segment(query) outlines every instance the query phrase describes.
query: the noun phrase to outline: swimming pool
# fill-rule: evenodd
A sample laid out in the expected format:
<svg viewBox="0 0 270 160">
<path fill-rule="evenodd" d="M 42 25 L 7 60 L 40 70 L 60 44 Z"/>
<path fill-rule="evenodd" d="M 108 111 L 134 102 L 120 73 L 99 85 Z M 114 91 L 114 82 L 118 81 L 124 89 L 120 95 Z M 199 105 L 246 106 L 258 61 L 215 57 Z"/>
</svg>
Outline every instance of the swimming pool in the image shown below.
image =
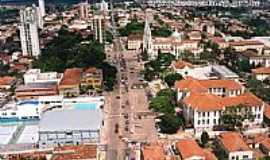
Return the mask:
<svg viewBox="0 0 270 160">
<path fill-rule="evenodd" d="M 98 107 L 97 103 L 77 103 L 73 105 L 74 109 L 79 109 L 86 110 L 87 109 L 94 110 L 98 109 Z"/>
</svg>

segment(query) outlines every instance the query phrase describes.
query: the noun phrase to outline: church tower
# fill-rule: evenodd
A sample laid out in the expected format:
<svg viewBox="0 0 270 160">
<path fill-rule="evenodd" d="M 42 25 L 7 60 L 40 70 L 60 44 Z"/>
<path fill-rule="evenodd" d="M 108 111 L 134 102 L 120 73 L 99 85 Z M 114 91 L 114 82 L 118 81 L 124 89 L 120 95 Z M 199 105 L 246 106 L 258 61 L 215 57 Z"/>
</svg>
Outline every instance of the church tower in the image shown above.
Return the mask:
<svg viewBox="0 0 270 160">
<path fill-rule="evenodd" d="M 153 59 L 157 56 L 153 55 L 152 42 L 152 40 L 151 29 L 148 21 L 148 17 L 146 13 L 145 27 L 144 29 L 143 42 L 143 51 L 146 51 L 148 55 L 149 59 Z"/>
</svg>

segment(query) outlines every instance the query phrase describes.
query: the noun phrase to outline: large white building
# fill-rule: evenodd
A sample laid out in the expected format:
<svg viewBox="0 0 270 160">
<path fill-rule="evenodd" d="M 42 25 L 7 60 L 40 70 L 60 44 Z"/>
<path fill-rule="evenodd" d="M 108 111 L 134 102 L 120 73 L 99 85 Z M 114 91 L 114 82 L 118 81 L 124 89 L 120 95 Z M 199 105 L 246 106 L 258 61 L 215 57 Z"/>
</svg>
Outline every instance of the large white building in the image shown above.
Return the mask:
<svg viewBox="0 0 270 160">
<path fill-rule="evenodd" d="M 20 10 L 20 19 L 21 23 L 19 27 L 20 33 L 20 37 L 21 45 L 23 56 L 32 56 L 36 57 L 39 56 L 40 52 L 39 40 L 38 33 L 38 11 L 36 7 L 34 6 L 30 7 L 28 7 L 24 9 Z"/>
<path fill-rule="evenodd" d="M 61 73 L 53 72 L 49 72 L 41 73 L 41 70 L 39 69 L 30 69 L 24 74 L 23 79 L 24 77 L 24 82 L 25 84 L 42 83 L 54 83 L 59 84 L 63 76 L 63 74 Z"/>
<path fill-rule="evenodd" d="M 263 121 L 263 116 L 265 105 L 263 101 L 251 93 L 244 91 L 244 87 L 237 82 L 233 80 L 200 80 L 189 79 L 185 80 L 182 80 L 177 83 L 176 84 L 178 99 L 183 105 L 183 114 L 185 118 L 187 124 L 191 124 L 195 130 L 199 133 L 205 130 L 210 131 L 216 127 L 221 125 L 221 117 L 225 112 L 233 107 L 242 106 L 243 108 L 236 110 L 243 114 L 242 109 L 247 110 L 254 116 L 254 120 L 250 121 L 251 120 L 246 119 L 243 124 L 248 127 L 260 126 Z"/>
</svg>

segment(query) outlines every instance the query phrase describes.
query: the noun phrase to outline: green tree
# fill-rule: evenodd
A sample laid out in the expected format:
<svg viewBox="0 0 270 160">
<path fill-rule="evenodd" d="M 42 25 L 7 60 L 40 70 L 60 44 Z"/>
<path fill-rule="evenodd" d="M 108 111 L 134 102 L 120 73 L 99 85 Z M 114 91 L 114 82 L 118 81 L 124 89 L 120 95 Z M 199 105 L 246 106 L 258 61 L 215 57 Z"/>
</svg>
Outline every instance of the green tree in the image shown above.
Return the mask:
<svg viewBox="0 0 270 160">
<path fill-rule="evenodd" d="M 223 111 L 220 118 L 222 126 L 223 126 L 229 130 L 238 130 L 236 129 L 242 130 L 244 126 L 243 125 L 243 121 L 247 120 L 252 121 L 254 120 L 254 116 L 250 110 L 249 107 L 247 107 L 241 104 L 242 105 L 227 107 L 225 111 Z"/>
<path fill-rule="evenodd" d="M 119 29 L 119 34 L 122 36 L 127 36 L 131 34 L 142 34 L 144 29 L 144 23 L 141 23 L 136 20 L 138 19 L 134 19 L 124 27 Z"/>
<path fill-rule="evenodd" d="M 177 132 L 182 125 L 183 127 L 183 122 L 181 118 L 173 114 L 165 114 L 159 117 L 160 121 L 161 120 L 158 124 L 159 128 L 161 133 L 173 134 Z"/>
<path fill-rule="evenodd" d="M 169 87 L 173 87 L 176 81 L 182 80 L 184 78 L 178 73 L 170 73 L 172 74 L 168 74 L 165 78 L 165 81 L 168 85 Z"/>
<path fill-rule="evenodd" d="M 201 135 L 201 142 L 204 147 L 208 142 L 209 140 L 209 136 L 207 132 L 205 130 Z"/>
</svg>

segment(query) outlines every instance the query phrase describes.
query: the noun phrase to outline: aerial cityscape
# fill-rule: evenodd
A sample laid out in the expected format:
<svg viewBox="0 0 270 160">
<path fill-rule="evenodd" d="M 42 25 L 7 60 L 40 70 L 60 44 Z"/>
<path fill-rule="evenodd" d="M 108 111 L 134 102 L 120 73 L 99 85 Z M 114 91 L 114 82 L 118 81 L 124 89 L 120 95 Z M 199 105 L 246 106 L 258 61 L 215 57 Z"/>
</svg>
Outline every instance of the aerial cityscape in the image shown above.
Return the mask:
<svg viewBox="0 0 270 160">
<path fill-rule="evenodd" d="M 0 0 L 0 160 L 207 160 L 270 160 L 270 0 L 89 0 Z"/>
</svg>

